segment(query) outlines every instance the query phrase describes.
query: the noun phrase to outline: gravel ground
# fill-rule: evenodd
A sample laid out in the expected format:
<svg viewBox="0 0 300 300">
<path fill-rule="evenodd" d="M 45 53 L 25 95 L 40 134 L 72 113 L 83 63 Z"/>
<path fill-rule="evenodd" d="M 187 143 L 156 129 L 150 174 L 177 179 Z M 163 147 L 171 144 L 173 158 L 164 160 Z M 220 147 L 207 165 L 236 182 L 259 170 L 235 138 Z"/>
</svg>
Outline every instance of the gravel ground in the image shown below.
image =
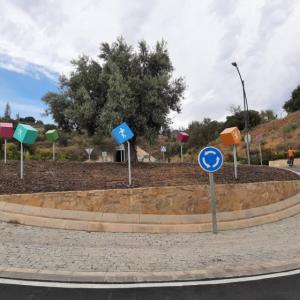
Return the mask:
<svg viewBox="0 0 300 300">
<path fill-rule="evenodd" d="M 0 161 L 0 194 L 41 192 L 77 190 L 124 188 L 128 188 L 128 172 L 126 164 L 116 163 L 92 163 L 70 162 L 47 162 L 25 161 L 24 180 L 19 179 L 19 161 L 9 161 L 6 165 Z M 178 164 L 140 163 L 132 166 L 133 187 L 154 186 L 162 186 L 196 184 L 208 184 L 208 178 L 207 174 L 203 172 L 197 164 Z M 239 166 L 238 171 L 239 178 L 235 181 L 232 166 L 225 165 L 222 169 L 215 174 L 216 183 L 242 183 L 268 181 L 295 180 L 299 180 L 299 177 L 295 174 L 286 170 L 261 166 L 247 166 L 243 165 Z"/>
<path fill-rule="evenodd" d="M 21 268 L 72 271 L 136 272 L 155 271 L 179 271 L 202 270 L 211 267 L 242 267 L 255 266 L 259 263 L 267 263 L 275 260 L 279 262 L 300 258 L 300 215 L 277 222 L 240 230 L 220 232 L 216 235 L 211 233 L 191 234 L 138 234 L 116 233 L 91 233 L 76 231 L 58 230 L 10 224 L 0 223 L 1 240 L 0 249 L 0 266 Z"/>
</svg>

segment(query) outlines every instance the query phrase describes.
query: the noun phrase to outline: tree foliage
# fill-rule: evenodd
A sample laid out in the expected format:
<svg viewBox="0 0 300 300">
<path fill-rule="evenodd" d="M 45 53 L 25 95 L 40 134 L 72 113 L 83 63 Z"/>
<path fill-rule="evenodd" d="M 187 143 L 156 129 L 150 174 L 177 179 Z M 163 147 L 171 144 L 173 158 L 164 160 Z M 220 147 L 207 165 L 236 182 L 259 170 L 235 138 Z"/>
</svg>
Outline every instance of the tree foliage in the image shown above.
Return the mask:
<svg viewBox="0 0 300 300">
<path fill-rule="evenodd" d="M 118 38 L 113 44 L 103 43 L 100 48 L 99 58 L 102 63 L 84 56 L 72 61 L 74 69 L 68 79 L 65 75 L 60 78 L 60 93 L 47 93 L 43 98 L 48 107 L 46 113 L 51 115 L 61 128 L 68 129 L 86 130 L 91 135 L 97 132 L 108 134 L 115 126 L 124 121 L 128 123 L 137 136 L 142 136 L 151 141 L 156 137 L 161 130 L 167 128 L 170 122 L 168 115 L 170 111 L 180 112 L 180 103 L 183 97 L 185 86 L 183 78 L 172 78 L 173 68 L 167 49 L 165 41 L 158 42 L 153 50 L 144 41 L 140 41 L 136 50 L 122 39 Z"/>
<path fill-rule="evenodd" d="M 188 146 L 193 148 L 194 147 L 204 146 L 208 145 L 211 141 L 215 140 L 223 129 L 224 124 L 222 122 L 214 121 L 208 118 L 206 118 L 201 122 L 195 121 L 190 124 L 189 125 L 187 131 L 188 132 L 190 137 L 189 139 Z"/>
<path fill-rule="evenodd" d="M 226 128 L 229 127 L 237 127 L 241 130 L 243 130 L 245 127 L 245 118 L 246 116 L 244 111 L 238 111 L 232 115 L 226 117 L 226 120 L 224 125 Z M 254 110 L 249 110 L 248 112 L 249 128 L 252 128 L 260 124 L 261 122 L 261 117 L 259 112 Z"/>
<path fill-rule="evenodd" d="M 285 103 L 283 106 L 283 107 L 286 111 L 288 113 L 294 112 L 300 110 L 300 84 L 297 88 L 292 91 L 292 93 L 291 98 L 287 101 Z"/>
<path fill-rule="evenodd" d="M 7 102 L 5 106 L 4 115 L 4 120 L 11 120 L 11 108 L 9 103 Z"/>
<path fill-rule="evenodd" d="M 271 121 L 277 119 L 277 115 L 275 114 L 273 110 L 262 110 L 260 113 L 261 121 L 262 123 L 266 123 Z"/>
</svg>

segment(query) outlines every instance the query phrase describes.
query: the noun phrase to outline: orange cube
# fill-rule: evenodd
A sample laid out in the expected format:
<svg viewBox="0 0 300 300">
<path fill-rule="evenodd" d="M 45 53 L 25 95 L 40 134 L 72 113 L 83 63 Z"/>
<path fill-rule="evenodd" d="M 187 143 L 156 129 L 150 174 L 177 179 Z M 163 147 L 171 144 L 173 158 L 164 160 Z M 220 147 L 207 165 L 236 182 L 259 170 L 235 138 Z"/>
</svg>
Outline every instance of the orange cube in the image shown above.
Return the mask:
<svg viewBox="0 0 300 300">
<path fill-rule="evenodd" d="M 235 145 L 240 143 L 241 141 L 241 134 L 238 128 L 236 127 L 230 127 L 232 128 L 227 128 L 222 131 L 220 135 L 221 141 L 226 145 Z"/>
</svg>

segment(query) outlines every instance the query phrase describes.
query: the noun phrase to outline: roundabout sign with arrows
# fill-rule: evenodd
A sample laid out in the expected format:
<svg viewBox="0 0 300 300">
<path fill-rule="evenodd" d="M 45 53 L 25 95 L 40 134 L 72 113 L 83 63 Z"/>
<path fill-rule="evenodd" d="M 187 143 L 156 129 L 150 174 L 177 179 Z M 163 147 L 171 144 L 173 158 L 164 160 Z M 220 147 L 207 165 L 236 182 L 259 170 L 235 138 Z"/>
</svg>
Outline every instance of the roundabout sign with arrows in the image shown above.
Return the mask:
<svg viewBox="0 0 300 300">
<path fill-rule="evenodd" d="M 205 171 L 211 173 L 218 171 L 222 166 L 223 164 L 223 156 L 221 152 L 218 148 L 214 147 L 205 147 L 205 148 L 201 150 L 198 156 L 198 162 L 201 168 Z"/>
<path fill-rule="evenodd" d="M 212 229 L 213 233 L 217 233 L 218 229 L 217 228 L 217 202 L 215 186 L 214 177 L 213 173 L 219 170 L 222 166 L 224 161 L 223 156 L 221 152 L 218 148 L 210 146 L 202 149 L 199 153 L 198 158 L 198 162 L 200 166 L 204 171 L 208 173 L 209 177 L 210 189 L 211 207 L 212 221 Z"/>
</svg>

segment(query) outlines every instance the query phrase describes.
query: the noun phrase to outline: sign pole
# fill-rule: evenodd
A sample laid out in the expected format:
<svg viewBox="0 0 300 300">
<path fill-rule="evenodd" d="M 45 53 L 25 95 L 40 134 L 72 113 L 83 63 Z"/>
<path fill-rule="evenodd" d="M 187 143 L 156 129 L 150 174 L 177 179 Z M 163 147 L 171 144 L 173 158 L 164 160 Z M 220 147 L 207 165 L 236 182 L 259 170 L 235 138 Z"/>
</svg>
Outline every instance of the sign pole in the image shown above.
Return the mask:
<svg viewBox="0 0 300 300">
<path fill-rule="evenodd" d="M 52 148 L 53 152 L 53 161 L 55 161 L 55 142 L 53 142 L 53 148 L 52 146 L 53 150 Z"/>
<path fill-rule="evenodd" d="M 215 235 L 218 233 L 217 218 L 217 201 L 215 184 L 214 179 L 214 175 L 213 173 L 217 171 L 222 167 L 224 159 L 221 152 L 217 147 L 209 146 L 202 149 L 199 153 L 198 158 L 198 162 L 200 166 L 204 171 L 208 173 L 209 177 L 209 190 L 211 206 L 211 214 L 212 231 Z"/>
<path fill-rule="evenodd" d="M 5 141 L 4 150 L 4 163 L 8 162 L 7 161 L 7 141 L 5 138 L 4 143 Z"/>
<path fill-rule="evenodd" d="M 218 231 L 217 226 L 217 211 L 216 198 L 215 185 L 213 172 L 212 174 L 210 171 L 209 176 L 210 189 L 211 203 L 212 223 L 212 227 L 214 235 L 215 233 L 216 235 Z"/>
<path fill-rule="evenodd" d="M 164 152 L 162 152 L 163 156 L 163 162 L 164 160 Z"/>
<path fill-rule="evenodd" d="M 21 171 L 20 176 L 22 180 L 23 178 L 23 143 L 21 143 Z"/>
<path fill-rule="evenodd" d="M 237 148 L 235 144 L 233 146 L 233 150 L 234 166 L 234 174 L 236 180 L 237 178 Z"/>
<path fill-rule="evenodd" d="M 183 161 L 183 145 L 181 142 L 181 164 Z"/>
<path fill-rule="evenodd" d="M 129 184 L 130 186 L 132 181 L 131 178 L 131 162 L 130 147 L 130 143 L 131 142 L 127 141 L 128 147 L 128 168 L 129 180 Z"/>
<path fill-rule="evenodd" d="M 261 143 L 259 143 L 259 147 L 260 159 L 260 164 L 263 165 L 262 156 Z"/>
</svg>

